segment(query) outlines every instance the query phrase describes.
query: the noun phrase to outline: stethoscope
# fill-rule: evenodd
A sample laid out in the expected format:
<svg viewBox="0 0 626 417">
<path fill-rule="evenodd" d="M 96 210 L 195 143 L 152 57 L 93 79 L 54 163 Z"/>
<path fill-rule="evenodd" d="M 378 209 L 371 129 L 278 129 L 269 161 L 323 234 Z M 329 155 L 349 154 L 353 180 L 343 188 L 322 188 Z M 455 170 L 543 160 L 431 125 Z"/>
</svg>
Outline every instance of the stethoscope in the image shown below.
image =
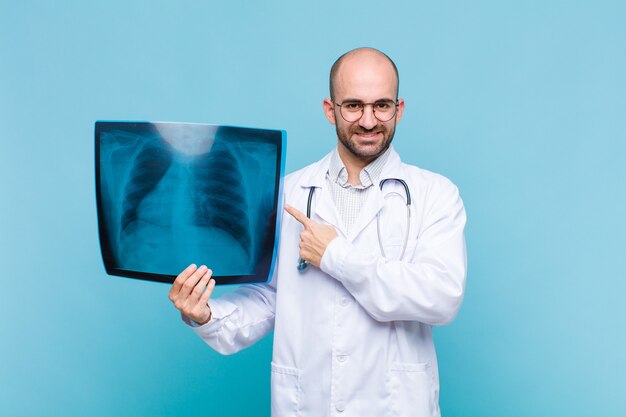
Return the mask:
<svg viewBox="0 0 626 417">
<path fill-rule="evenodd" d="M 389 181 L 395 181 L 401 184 L 405 190 L 406 202 L 407 224 L 404 237 L 402 250 L 399 259 L 403 259 L 407 247 L 410 225 L 410 214 L 411 196 L 408 185 L 404 180 L 397 178 L 387 178 L 380 181 L 379 186 L 381 191 L 382 191 L 384 184 Z M 382 243 L 380 231 L 380 216 L 377 214 L 377 236 L 380 249 L 382 256 L 386 258 L 386 255 Z M 315 187 L 310 187 L 307 204 L 306 214 L 309 219 L 311 216 L 311 208 Z M 309 265 L 308 261 L 301 258 L 298 259 L 297 269 L 301 271 L 305 270 Z M 400 194 L 395 192 L 390 194 Z"/>
</svg>

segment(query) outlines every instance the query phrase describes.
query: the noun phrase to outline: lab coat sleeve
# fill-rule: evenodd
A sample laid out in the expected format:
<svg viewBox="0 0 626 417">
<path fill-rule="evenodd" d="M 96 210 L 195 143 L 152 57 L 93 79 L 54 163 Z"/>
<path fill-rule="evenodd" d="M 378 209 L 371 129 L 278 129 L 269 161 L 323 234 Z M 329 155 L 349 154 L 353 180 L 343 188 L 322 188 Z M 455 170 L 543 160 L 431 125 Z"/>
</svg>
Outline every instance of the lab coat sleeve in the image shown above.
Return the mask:
<svg viewBox="0 0 626 417">
<path fill-rule="evenodd" d="M 201 326 L 194 326 L 186 317 L 182 318 L 208 345 L 221 354 L 233 354 L 253 344 L 270 332 L 274 324 L 274 318 L 276 293 L 274 285 L 270 284 L 261 284 L 243 285 L 233 292 L 209 301 L 212 314 L 211 321 Z"/>
<path fill-rule="evenodd" d="M 413 320 L 432 325 L 441 325 L 451 322 L 459 310 L 464 294 L 466 274 L 466 250 L 463 232 L 466 220 L 465 210 L 457 189 L 449 180 L 439 181 L 439 189 L 429 193 L 431 197 L 415 203 L 425 205 L 424 216 L 410 260 L 394 261 L 383 258 L 374 242 L 367 251 L 360 250 L 343 238 L 339 237 L 333 240 L 325 251 L 320 266 L 322 270 L 340 281 L 362 307 L 377 321 Z"/>
</svg>

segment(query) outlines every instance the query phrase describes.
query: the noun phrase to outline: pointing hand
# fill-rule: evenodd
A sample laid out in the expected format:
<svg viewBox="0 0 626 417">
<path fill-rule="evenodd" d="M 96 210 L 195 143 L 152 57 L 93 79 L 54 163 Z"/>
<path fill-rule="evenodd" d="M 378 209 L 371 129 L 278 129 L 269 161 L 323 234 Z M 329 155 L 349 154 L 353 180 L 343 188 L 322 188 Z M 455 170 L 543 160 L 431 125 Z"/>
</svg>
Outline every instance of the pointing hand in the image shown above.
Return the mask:
<svg viewBox="0 0 626 417">
<path fill-rule="evenodd" d="M 337 237 L 337 233 L 334 227 L 326 225 L 322 225 L 310 219 L 303 213 L 291 206 L 285 204 L 285 211 L 304 226 L 304 230 L 300 233 L 300 258 L 319 268 L 323 254 L 331 241 Z"/>
</svg>

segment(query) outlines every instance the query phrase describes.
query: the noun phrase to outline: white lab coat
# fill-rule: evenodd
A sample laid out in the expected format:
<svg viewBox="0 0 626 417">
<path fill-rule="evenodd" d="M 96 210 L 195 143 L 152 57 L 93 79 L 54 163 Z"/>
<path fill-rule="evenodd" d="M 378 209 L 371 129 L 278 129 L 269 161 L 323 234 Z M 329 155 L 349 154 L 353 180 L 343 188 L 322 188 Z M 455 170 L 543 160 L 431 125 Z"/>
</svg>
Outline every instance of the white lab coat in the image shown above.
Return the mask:
<svg viewBox="0 0 626 417">
<path fill-rule="evenodd" d="M 316 187 L 311 216 L 316 222 L 334 225 L 339 235 L 328 247 L 322 259 L 321 269 L 310 267 L 302 272 L 296 270 L 302 226 L 285 212 L 282 219 L 278 264 L 271 282 L 267 284 L 242 286 L 232 293 L 210 301 L 212 316 L 211 322 L 193 329 L 214 349 L 224 354 L 231 354 L 252 344 L 274 329 L 273 359 L 271 365 L 272 417 L 295 416 L 413 416 L 426 417 L 439 416 L 439 380 L 431 326 L 449 323 L 459 310 L 464 294 L 466 271 L 466 253 L 463 231 L 466 219 L 464 208 L 457 189 L 449 180 L 437 174 L 401 163 L 398 154 L 392 149 L 380 178 L 402 178 L 409 184 L 412 200 L 408 246 L 403 261 L 397 261 L 404 237 L 406 218 L 405 196 L 402 185 L 395 181 L 388 182 L 381 193 L 378 188 L 366 202 L 350 233 L 346 234 L 326 184 L 325 176 L 329 166 L 330 154 L 320 161 L 287 176 L 284 184 L 285 202 L 305 213 L 310 186 Z M 388 260 L 383 258 L 378 244 L 376 216 L 381 213 L 380 231 Z"/>
</svg>

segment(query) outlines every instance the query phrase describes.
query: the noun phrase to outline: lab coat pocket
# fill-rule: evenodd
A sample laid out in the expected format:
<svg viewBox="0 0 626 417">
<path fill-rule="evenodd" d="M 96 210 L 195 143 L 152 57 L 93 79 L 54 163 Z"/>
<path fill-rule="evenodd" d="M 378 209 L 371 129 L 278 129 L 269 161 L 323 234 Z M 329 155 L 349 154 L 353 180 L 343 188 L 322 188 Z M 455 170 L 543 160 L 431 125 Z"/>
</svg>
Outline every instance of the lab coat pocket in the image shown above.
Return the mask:
<svg viewBox="0 0 626 417">
<path fill-rule="evenodd" d="M 384 254 L 380 253 L 386 258 L 391 261 L 400 260 L 407 261 L 411 260 L 415 251 L 416 245 L 416 240 L 410 239 L 406 242 L 402 239 L 390 239 L 382 245 L 384 249 Z"/>
<path fill-rule="evenodd" d="M 432 384 L 428 364 L 424 363 L 393 363 L 390 368 L 387 382 L 390 399 L 389 417 L 431 417 L 435 416 L 434 409 L 432 402 Z"/>
<path fill-rule="evenodd" d="M 300 380 L 300 369 L 278 365 L 272 361 L 271 366 L 271 385 L 272 389 L 271 402 L 271 413 L 272 417 L 295 416 L 299 416 Z"/>
</svg>

